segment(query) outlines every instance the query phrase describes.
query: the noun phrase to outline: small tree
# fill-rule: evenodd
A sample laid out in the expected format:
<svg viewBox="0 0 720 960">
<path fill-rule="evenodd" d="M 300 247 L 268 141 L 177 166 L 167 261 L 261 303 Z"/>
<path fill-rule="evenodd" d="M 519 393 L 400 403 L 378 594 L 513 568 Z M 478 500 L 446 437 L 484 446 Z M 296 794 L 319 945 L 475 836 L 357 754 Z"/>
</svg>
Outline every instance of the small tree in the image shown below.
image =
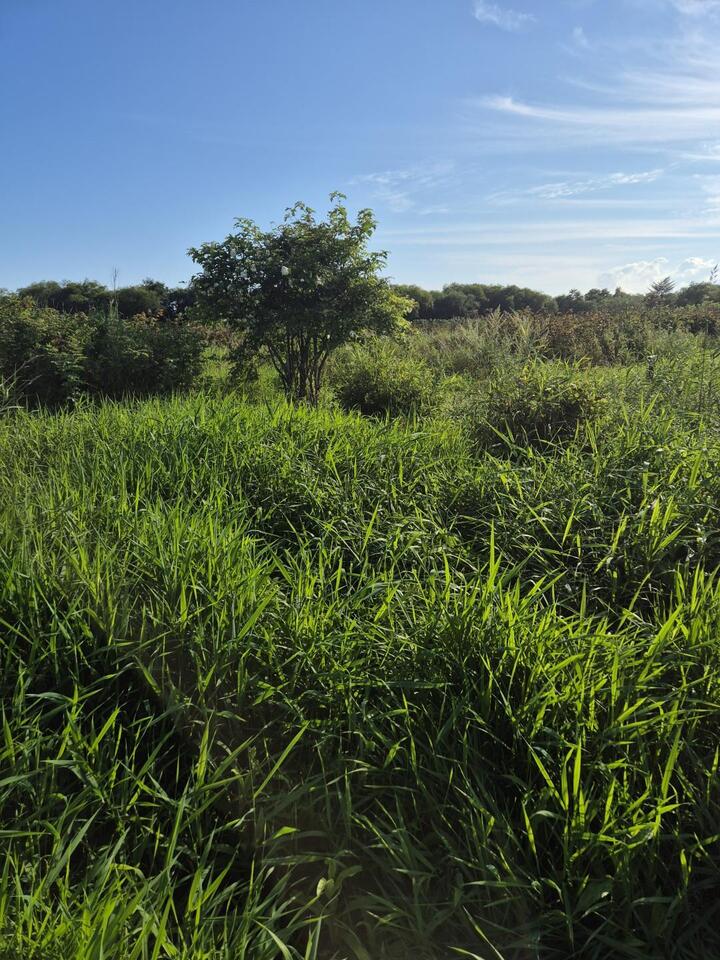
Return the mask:
<svg viewBox="0 0 720 960">
<path fill-rule="evenodd" d="M 669 276 L 651 284 L 650 289 L 646 295 L 646 303 L 650 306 L 660 306 L 670 304 L 675 286 L 674 282 Z"/>
<path fill-rule="evenodd" d="M 207 243 L 188 252 L 203 271 L 192 279 L 199 310 L 208 321 L 224 321 L 242 333 L 239 361 L 252 363 L 263 351 L 277 370 L 288 398 L 317 404 L 326 361 L 332 351 L 360 331 L 389 332 L 401 325 L 414 304 L 397 294 L 379 273 L 386 261 L 385 252 L 369 252 L 367 244 L 377 225 L 371 210 L 361 210 L 354 225 L 350 220 L 341 195 L 333 192 L 327 220 L 316 220 L 313 210 L 301 202 L 288 209 L 283 224 L 264 232 L 248 219 L 236 220 L 237 230 L 220 243 Z"/>
</svg>

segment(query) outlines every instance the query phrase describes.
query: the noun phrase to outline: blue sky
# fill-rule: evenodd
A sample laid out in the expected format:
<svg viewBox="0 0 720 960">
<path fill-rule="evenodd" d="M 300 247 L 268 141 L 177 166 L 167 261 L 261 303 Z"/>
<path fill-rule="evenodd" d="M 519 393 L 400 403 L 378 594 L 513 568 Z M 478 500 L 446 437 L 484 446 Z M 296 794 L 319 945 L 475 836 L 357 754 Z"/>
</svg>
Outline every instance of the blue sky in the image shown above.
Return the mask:
<svg viewBox="0 0 720 960">
<path fill-rule="evenodd" d="M 601 285 L 643 292 L 653 280 L 671 273 L 681 284 L 706 278 L 720 254 L 720 0 L 286 0 L 0 0 L 0 185 L 0 287 L 14 288 L 32 280 L 93 278 L 109 283 L 116 268 L 122 285 L 151 275 L 174 285 L 192 275 L 187 247 L 226 235 L 238 215 L 268 224 L 299 198 L 323 210 L 330 190 L 343 190 L 352 209 L 371 205 L 380 221 L 376 244 L 390 252 L 389 272 L 396 280 L 436 287 L 451 281 L 517 283 L 552 292 Z"/>
</svg>

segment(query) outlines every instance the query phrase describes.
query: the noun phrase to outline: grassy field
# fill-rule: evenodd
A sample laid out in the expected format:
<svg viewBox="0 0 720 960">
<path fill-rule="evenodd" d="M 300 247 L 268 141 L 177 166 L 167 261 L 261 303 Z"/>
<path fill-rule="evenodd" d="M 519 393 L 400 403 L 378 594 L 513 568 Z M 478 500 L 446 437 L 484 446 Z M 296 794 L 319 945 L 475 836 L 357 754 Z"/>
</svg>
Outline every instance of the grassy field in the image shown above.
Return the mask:
<svg viewBox="0 0 720 960">
<path fill-rule="evenodd" d="M 468 392 L 456 403 L 457 378 L 438 409 L 421 418 L 371 419 L 337 410 L 292 408 L 268 394 L 251 401 L 232 394 L 92 406 L 56 413 L 9 411 L 0 420 L 0 957 L 51 960 L 276 960 L 393 960 L 712 957 L 720 955 L 720 583 L 720 431 L 711 386 L 719 382 L 713 357 L 689 351 L 653 365 L 583 372 L 606 398 L 589 419 L 555 443 L 478 430 L 481 414 L 500 402 Z"/>
</svg>

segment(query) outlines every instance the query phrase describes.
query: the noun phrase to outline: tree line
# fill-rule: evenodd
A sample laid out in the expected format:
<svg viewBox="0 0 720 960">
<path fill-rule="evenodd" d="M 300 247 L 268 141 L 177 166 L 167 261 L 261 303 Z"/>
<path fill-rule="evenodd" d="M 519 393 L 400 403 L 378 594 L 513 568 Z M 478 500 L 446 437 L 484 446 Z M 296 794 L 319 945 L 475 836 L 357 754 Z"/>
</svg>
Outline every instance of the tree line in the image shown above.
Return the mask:
<svg viewBox="0 0 720 960">
<path fill-rule="evenodd" d="M 590 314 L 598 311 L 618 313 L 647 306 L 659 306 L 678 307 L 695 306 L 708 302 L 720 303 L 720 285 L 713 282 L 697 282 L 677 291 L 667 279 L 653 285 L 647 294 L 630 294 L 621 289 L 593 288 L 584 293 L 576 289 L 554 297 L 532 289 L 509 285 L 496 285 L 451 283 L 438 290 L 429 290 L 416 285 L 395 285 L 395 291 L 414 302 L 414 306 L 409 316 L 410 320 L 443 320 L 484 315 L 499 310 L 503 312 L 526 311 L 538 314 Z"/>
<path fill-rule="evenodd" d="M 140 314 L 158 318 L 164 316 L 175 318 L 194 304 L 195 298 L 192 285 L 170 287 L 158 280 L 147 278 L 139 284 L 112 289 L 98 282 L 87 279 L 80 281 L 39 281 L 18 289 L 15 293 L 21 298 L 30 298 L 38 307 L 48 307 L 64 313 L 77 314 L 89 314 L 108 311 L 111 307 L 115 308 L 119 317 L 129 319 Z"/>
<path fill-rule="evenodd" d="M 444 320 L 482 316 L 495 311 L 527 311 L 539 314 L 587 314 L 599 311 L 620 312 L 649 305 L 674 307 L 697 306 L 703 303 L 720 303 L 720 285 L 713 282 L 697 282 L 678 290 L 661 280 L 646 294 L 630 294 L 620 289 L 595 288 L 583 293 L 576 289 L 554 297 L 532 289 L 510 285 L 495 285 L 476 283 L 450 283 L 438 291 L 411 284 L 390 284 L 395 293 L 413 302 L 408 318 L 412 321 Z M 160 281 L 148 278 L 138 284 L 112 289 L 95 281 L 39 281 L 18 289 L 16 296 L 32 299 L 39 307 L 49 307 L 64 313 L 84 313 L 104 312 L 114 305 L 119 317 L 127 319 L 143 314 L 149 317 L 175 319 L 197 303 L 197 291 L 193 281 L 181 286 L 169 287 Z"/>
</svg>

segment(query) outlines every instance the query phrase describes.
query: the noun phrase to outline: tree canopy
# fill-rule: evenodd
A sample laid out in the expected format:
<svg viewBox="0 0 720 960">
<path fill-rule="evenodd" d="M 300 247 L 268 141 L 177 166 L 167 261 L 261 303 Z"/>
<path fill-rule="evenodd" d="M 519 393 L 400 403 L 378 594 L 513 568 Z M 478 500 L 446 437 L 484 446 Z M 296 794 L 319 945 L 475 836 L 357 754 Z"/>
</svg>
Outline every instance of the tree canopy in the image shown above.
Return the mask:
<svg viewBox="0 0 720 960">
<path fill-rule="evenodd" d="M 115 290 L 92 280 L 58 282 L 54 281 L 39 281 L 17 290 L 19 297 L 30 298 L 40 307 L 50 307 L 63 313 L 76 314 L 91 314 L 97 312 L 107 312 L 114 303 L 120 317 L 126 319 L 142 314 L 155 317 L 169 316 L 175 317 L 193 303 L 192 289 L 187 287 L 170 288 L 160 281 L 147 278 L 140 284 L 121 287 Z"/>
<path fill-rule="evenodd" d="M 416 285 L 396 285 L 395 290 L 415 302 L 410 316 L 410 320 L 442 320 L 482 315 L 497 310 L 519 310 L 526 309 L 538 312 L 555 312 L 557 308 L 553 297 L 531 289 L 514 286 L 491 285 L 476 283 L 463 284 L 453 283 L 444 286 L 442 290 L 426 290 Z"/>
<path fill-rule="evenodd" d="M 362 331 L 388 332 L 400 326 L 413 304 L 395 292 L 380 274 L 386 263 L 386 253 L 369 251 L 368 245 L 377 225 L 371 210 L 361 209 L 354 224 L 350 219 L 341 194 L 331 194 L 332 206 L 324 220 L 316 219 L 314 210 L 300 202 L 287 210 L 283 223 L 265 232 L 249 219 L 237 219 L 236 230 L 220 242 L 206 243 L 188 252 L 203 271 L 192 279 L 198 299 L 198 312 L 205 321 L 224 321 L 243 334 L 237 357 L 241 363 L 251 363 L 264 352 L 278 372 L 288 398 L 317 403 L 324 368 L 331 351 Z"/>
</svg>

